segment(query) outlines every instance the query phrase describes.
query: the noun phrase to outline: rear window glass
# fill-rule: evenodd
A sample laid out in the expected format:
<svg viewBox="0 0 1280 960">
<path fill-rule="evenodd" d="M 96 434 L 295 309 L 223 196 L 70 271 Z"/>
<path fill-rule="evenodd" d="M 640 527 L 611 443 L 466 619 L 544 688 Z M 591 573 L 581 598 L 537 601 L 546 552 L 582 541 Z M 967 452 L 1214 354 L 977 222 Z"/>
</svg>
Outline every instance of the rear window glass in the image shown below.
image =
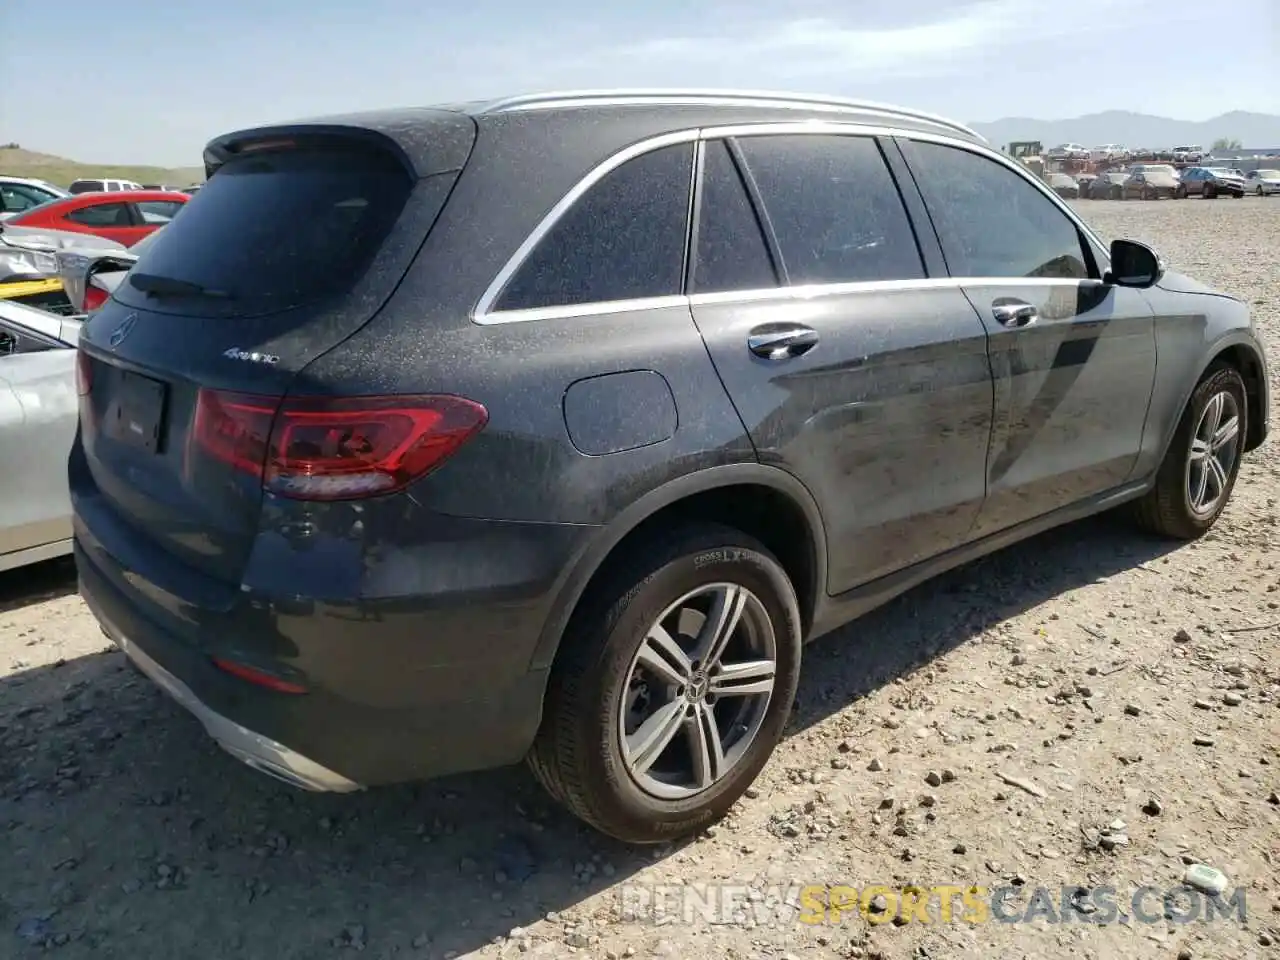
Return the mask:
<svg viewBox="0 0 1280 960">
<path fill-rule="evenodd" d="M 352 149 L 269 153 L 236 158 L 227 162 L 182 209 L 182 214 L 164 226 L 165 242 L 145 249 L 132 274 L 179 282 L 150 300 L 133 282 L 116 294 L 123 302 L 185 312 L 248 316 L 286 310 L 345 293 L 359 280 L 400 213 L 413 185 L 407 173 L 393 157 L 373 151 Z M 216 297 L 203 297 L 200 291 L 216 291 Z M 171 292 L 184 285 L 193 292 Z"/>
</svg>

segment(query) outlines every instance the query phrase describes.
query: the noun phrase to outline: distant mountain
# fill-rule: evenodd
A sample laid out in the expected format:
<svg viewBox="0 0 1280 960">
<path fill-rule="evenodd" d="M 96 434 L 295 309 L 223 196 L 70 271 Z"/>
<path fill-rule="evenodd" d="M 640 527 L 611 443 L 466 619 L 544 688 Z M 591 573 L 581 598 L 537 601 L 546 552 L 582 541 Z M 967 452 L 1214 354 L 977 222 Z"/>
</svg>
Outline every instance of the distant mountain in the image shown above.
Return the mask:
<svg viewBox="0 0 1280 960">
<path fill-rule="evenodd" d="M 1047 120 L 1028 118 L 1006 118 L 987 123 L 969 124 L 998 148 L 1014 141 L 1040 140 L 1046 148 L 1069 142 L 1076 142 L 1086 146 L 1116 143 L 1126 146 L 1159 149 L 1182 145 L 1200 145 L 1208 147 L 1219 138 L 1239 140 L 1244 148 L 1280 148 L 1280 116 L 1242 111 L 1233 111 L 1202 122 L 1186 121 L 1126 111 L 1112 110 L 1071 119 Z"/>
</svg>

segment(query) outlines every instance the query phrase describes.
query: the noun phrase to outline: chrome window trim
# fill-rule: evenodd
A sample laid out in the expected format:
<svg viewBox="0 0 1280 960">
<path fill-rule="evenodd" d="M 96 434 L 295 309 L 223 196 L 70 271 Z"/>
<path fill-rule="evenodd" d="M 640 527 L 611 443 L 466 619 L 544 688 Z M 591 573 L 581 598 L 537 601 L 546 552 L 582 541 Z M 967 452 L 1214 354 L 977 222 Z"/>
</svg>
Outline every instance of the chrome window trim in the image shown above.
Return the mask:
<svg viewBox="0 0 1280 960">
<path fill-rule="evenodd" d="M 482 325 L 595 316 L 684 305 L 768 299 L 803 299 L 820 295 L 897 290 L 912 287 L 930 288 L 976 284 L 1014 286 L 1073 285 L 1089 281 L 1053 278 L 939 278 L 823 284 L 709 294 L 675 295 L 535 308 L 496 311 L 492 308 L 505 286 L 540 241 L 548 234 L 573 204 L 613 170 L 643 154 L 671 145 L 723 138 L 774 135 L 854 135 L 924 141 L 966 150 L 1001 164 L 1041 191 L 1095 246 L 1094 255 L 1109 248 L 1055 192 L 1021 164 L 987 146 L 950 136 L 849 121 L 804 120 L 751 122 L 694 128 L 661 134 L 633 143 L 611 155 L 587 173 L 545 214 L 490 283 L 471 312 L 472 322 Z"/>
</svg>

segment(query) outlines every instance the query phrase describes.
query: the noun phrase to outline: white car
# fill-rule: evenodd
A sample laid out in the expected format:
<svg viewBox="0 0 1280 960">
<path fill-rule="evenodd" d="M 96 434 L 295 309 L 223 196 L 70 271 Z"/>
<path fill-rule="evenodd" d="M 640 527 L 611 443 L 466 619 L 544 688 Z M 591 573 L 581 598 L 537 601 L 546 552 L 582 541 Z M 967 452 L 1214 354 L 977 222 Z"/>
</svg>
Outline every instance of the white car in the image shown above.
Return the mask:
<svg viewBox="0 0 1280 960">
<path fill-rule="evenodd" d="M 70 186 L 69 191 L 72 195 L 93 192 L 107 192 L 138 191 L 143 189 L 142 185 L 130 180 L 107 178 L 88 178 L 75 180 Z"/>
<path fill-rule="evenodd" d="M 0 176 L 0 219 L 4 219 L 49 201 L 69 195 L 66 190 L 38 179 L 7 176 Z"/>
<path fill-rule="evenodd" d="M 1173 152 L 1173 158 L 1175 162 L 1200 163 L 1205 159 L 1206 152 L 1202 146 L 1197 145 L 1175 146 Z"/>
<path fill-rule="evenodd" d="M 1128 159 L 1129 153 L 1122 145 L 1116 144 L 1107 144 L 1094 147 L 1090 153 L 1090 159 L 1095 162 L 1102 162 Z"/>
<path fill-rule="evenodd" d="M 1258 169 L 1248 173 L 1246 177 L 1246 188 L 1260 196 L 1266 196 L 1280 194 L 1280 169 Z"/>
<path fill-rule="evenodd" d="M 1066 143 L 1053 148 L 1048 153 L 1049 159 L 1087 159 L 1091 156 L 1089 149 L 1078 143 Z"/>
</svg>

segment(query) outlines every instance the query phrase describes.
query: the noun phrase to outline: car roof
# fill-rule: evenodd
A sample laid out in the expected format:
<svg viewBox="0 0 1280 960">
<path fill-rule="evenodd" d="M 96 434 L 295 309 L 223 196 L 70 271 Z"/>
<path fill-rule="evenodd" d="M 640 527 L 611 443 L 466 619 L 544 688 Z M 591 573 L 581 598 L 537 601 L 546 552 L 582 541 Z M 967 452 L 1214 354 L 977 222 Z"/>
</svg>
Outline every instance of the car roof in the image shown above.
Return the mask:
<svg viewBox="0 0 1280 960">
<path fill-rule="evenodd" d="M 879 102 L 819 95 L 753 90 L 653 89 L 621 89 L 550 92 L 428 106 L 380 110 L 317 117 L 232 132 L 210 141 L 205 151 L 206 170 L 210 174 L 245 142 L 268 137 L 355 129 L 378 135 L 396 145 L 404 161 L 421 177 L 455 168 L 465 160 L 477 128 L 519 129 L 533 122 L 553 127 L 565 135 L 592 138 L 592 146 L 618 149 L 637 140 L 704 125 L 819 120 L 892 127 L 947 136 L 986 146 L 988 142 L 972 128 L 936 114 Z M 424 128 L 432 128 L 431 136 L 423 136 Z"/>
<path fill-rule="evenodd" d="M 62 198 L 58 202 L 70 205 L 105 203 L 115 201 L 119 202 L 123 198 L 132 201 L 161 201 L 170 200 L 185 201 L 189 199 L 187 195 L 177 191 L 147 190 L 133 190 L 129 191 L 98 191 L 81 193 Z"/>
</svg>

